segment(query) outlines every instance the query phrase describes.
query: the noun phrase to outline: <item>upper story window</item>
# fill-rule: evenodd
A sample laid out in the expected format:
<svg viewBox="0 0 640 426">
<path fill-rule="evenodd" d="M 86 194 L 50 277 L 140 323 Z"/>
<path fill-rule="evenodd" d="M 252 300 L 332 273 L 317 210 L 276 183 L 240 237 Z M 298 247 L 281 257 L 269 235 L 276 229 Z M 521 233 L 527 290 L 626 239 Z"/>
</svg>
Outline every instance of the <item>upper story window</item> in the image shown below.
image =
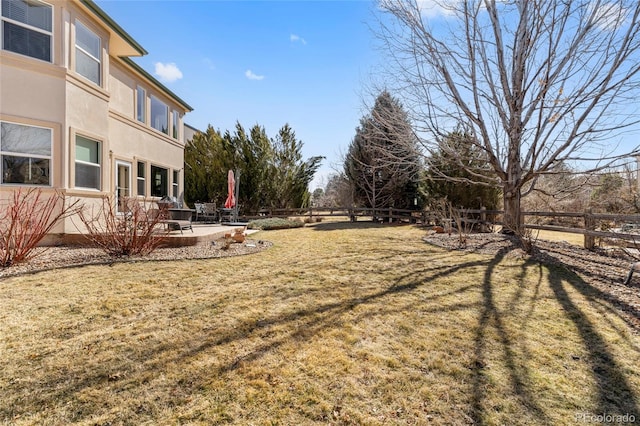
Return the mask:
<svg viewBox="0 0 640 426">
<path fill-rule="evenodd" d="M 0 122 L 0 169 L 2 178 L 1 183 L 10 184 L 51 185 L 50 176 L 50 169 L 52 154 L 52 130 L 48 128 L 29 126 L 6 122 Z"/>
<path fill-rule="evenodd" d="M 76 53 L 75 62 L 76 72 L 98 85 L 101 84 L 101 38 L 80 22 L 76 21 Z"/>
<path fill-rule="evenodd" d="M 137 85 L 136 96 L 136 117 L 139 122 L 146 123 L 146 90 L 141 87 Z"/>
<path fill-rule="evenodd" d="M 1 6 L 2 12 L 2 49 L 50 62 L 52 58 L 52 6 L 36 0 L 2 0 Z"/>
<path fill-rule="evenodd" d="M 176 110 L 172 111 L 172 135 L 174 139 L 178 139 L 179 131 L 179 114 Z"/>
<path fill-rule="evenodd" d="M 151 95 L 151 108 L 150 115 L 151 121 L 150 125 L 155 129 L 160 131 L 168 135 L 169 134 L 168 117 L 168 106 L 158 99 Z"/>
</svg>

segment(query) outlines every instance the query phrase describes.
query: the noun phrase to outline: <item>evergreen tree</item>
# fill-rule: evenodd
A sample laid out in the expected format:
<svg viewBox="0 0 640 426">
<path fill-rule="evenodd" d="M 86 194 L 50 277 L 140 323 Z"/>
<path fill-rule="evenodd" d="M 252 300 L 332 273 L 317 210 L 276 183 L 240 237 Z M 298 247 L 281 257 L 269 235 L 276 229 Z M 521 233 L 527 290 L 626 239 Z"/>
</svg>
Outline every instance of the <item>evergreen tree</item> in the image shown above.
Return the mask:
<svg viewBox="0 0 640 426">
<path fill-rule="evenodd" d="M 226 182 L 227 170 L 233 166 L 234 148 L 227 138 L 223 138 L 217 130 L 209 126 L 205 132 L 198 133 L 185 147 L 185 200 L 189 203 L 214 201 L 226 197 L 227 186 Z"/>
<path fill-rule="evenodd" d="M 356 134 L 348 150 L 344 165 L 344 174 L 352 186 L 355 204 L 373 208 L 412 208 L 416 203 L 422 206 L 422 198 L 420 187 L 422 168 L 418 153 L 418 145 L 410 124 L 407 114 L 398 100 L 384 90 L 377 98 L 370 114 L 362 118 L 356 130 Z"/>
<path fill-rule="evenodd" d="M 234 170 L 239 180 L 238 202 L 244 212 L 254 212 L 264 207 L 294 208 L 307 206 L 310 201 L 308 186 L 320 165 L 322 157 L 313 157 L 304 162 L 302 156 L 302 141 L 296 139 L 294 131 L 287 125 L 283 126 L 275 139 L 270 139 L 263 127 L 256 125 L 247 133 L 241 124 L 237 122 L 234 133 L 227 131 L 222 135 L 210 126 L 207 131 L 196 135 L 185 147 L 185 197 L 188 203 L 199 201 L 213 201 L 222 206 L 228 191 L 227 180 L 228 170 Z"/>
<path fill-rule="evenodd" d="M 488 209 L 493 210 L 498 208 L 501 193 L 497 181 L 495 186 L 479 182 L 487 182 L 489 177 L 494 173 L 490 167 L 485 154 L 472 143 L 470 135 L 460 131 L 454 131 L 442 139 L 439 151 L 433 153 L 429 161 L 430 166 L 427 170 L 426 191 L 430 199 L 438 200 L 445 199 L 455 207 L 478 209 L 484 206 Z"/>
</svg>

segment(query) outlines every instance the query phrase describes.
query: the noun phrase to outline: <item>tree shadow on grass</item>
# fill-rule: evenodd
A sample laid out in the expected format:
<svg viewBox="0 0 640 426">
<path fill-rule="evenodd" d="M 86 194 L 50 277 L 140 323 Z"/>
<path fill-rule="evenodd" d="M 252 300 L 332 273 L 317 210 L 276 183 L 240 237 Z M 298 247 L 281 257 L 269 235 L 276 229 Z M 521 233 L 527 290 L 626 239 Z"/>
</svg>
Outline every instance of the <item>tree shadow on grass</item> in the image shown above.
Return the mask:
<svg viewBox="0 0 640 426">
<path fill-rule="evenodd" d="M 484 406 L 485 390 L 490 385 L 484 370 L 488 367 L 487 352 L 488 330 L 493 324 L 502 348 L 511 386 L 516 396 L 522 405 L 528 408 L 529 414 L 536 417 L 534 423 L 545 424 L 550 424 L 550 420 L 544 410 L 537 401 L 536 396 L 527 384 L 531 373 L 527 365 L 519 362 L 515 349 L 516 343 L 508 330 L 495 298 L 493 280 L 495 269 L 501 263 L 508 252 L 515 248 L 515 245 L 500 250 L 487 265 L 482 284 L 482 306 L 475 341 L 475 359 L 472 367 L 473 375 L 473 391 L 471 407 L 471 416 L 475 424 L 485 424 L 485 411 Z M 511 304 L 515 304 L 517 300 L 513 300 Z"/>
<path fill-rule="evenodd" d="M 588 362 L 597 385 L 597 407 L 593 412 L 622 415 L 633 415 L 636 419 L 640 418 L 640 410 L 637 397 L 610 350 L 609 345 L 599 333 L 596 327 L 572 299 L 567 291 L 567 287 L 573 288 L 592 303 L 599 303 L 598 299 L 603 297 L 602 293 L 585 282 L 577 275 L 571 271 L 567 271 L 566 274 L 550 274 L 549 280 L 551 289 L 566 315 L 573 323 L 587 351 Z M 567 279 L 562 279 L 562 275 L 568 275 Z"/>
<path fill-rule="evenodd" d="M 489 335 L 492 330 L 496 331 L 513 393 L 532 418 L 532 423 L 547 424 L 552 423 L 529 384 L 532 373 L 529 365 L 518 358 L 517 347 L 519 343 L 509 332 L 509 325 L 496 298 L 496 270 L 503 260 L 508 250 L 499 252 L 494 258 L 469 259 L 462 257 L 458 264 L 434 264 L 434 256 L 424 259 L 405 273 L 396 275 L 386 288 L 333 302 L 323 302 L 321 297 L 312 305 L 277 313 L 260 318 L 245 318 L 232 327 L 204 329 L 185 337 L 183 342 L 159 341 L 126 356 L 136 360 L 141 369 L 130 370 L 126 362 L 113 362 L 101 372 L 83 372 L 81 368 L 68 372 L 72 380 L 63 380 L 53 373 L 41 386 L 45 390 L 25 397 L 42 406 L 61 400 L 69 401 L 79 410 L 74 420 L 90 419 L 100 409 L 75 403 L 76 395 L 87 388 L 108 387 L 126 389 L 139 386 L 151 374 L 161 375 L 172 365 L 189 365 L 206 354 L 227 345 L 236 346 L 235 350 L 228 349 L 228 355 L 192 373 L 183 375 L 173 384 L 183 394 L 196 393 L 207 387 L 209 376 L 229 373 L 257 360 L 287 344 L 307 341 L 325 330 L 345 326 L 345 313 L 359 306 L 378 303 L 386 297 L 412 292 L 440 278 L 453 276 L 470 268 L 486 267 L 482 281 L 477 283 L 462 283 L 451 290 L 429 295 L 427 299 L 435 304 L 449 296 L 479 289 L 480 297 L 476 305 L 464 302 L 450 303 L 441 310 L 453 312 L 475 306 L 480 310 L 476 335 L 472 343 L 475 347 L 475 358 L 471 368 L 472 390 L 470 413 L 472 421 L 477 424 L 486 423 L 485 402 L 488 381 L 486 371 Z M 550 287 L 568 317 L 575 325 L 589 353 L 589 361 L 595 378 L 599 385 L 598 404 L 603 413 L 629 413 L 639 418 L 637 399 L 617 365 L 605 342 L 588 318 L 571 300 L 565 289 L 567 284 L 561 279 L 552 275 Z M 598 298 L 578 276 L 572 276 L 567 282 L 589 298 Z M 120 384 L 109 377 L 109 371 L 121 371 L 126 379 Z M 397 251 L 394 256 L 387 249 L 384 253 L 389 264 L 393 258 L 407 256 L 406 251 Z M 518 290 L 509 305 L 514 308 L 521 303 L 522 293 Z M 366 313 L 373 316 L 386 312 L 383 304 L 378 310 Z M 438 314 L 435 307 L 426 312 Z M 285 332 L 276 330 L 286 326 Z M 371 227 L 384 226 L 371 223 Z M 148 416 L 160 415 L 152 412 Z M 348 268 L 358 265 L 344 265 Z M 248 338 L 248 344 L 241 343 Z"/>
<path fill-rule="evenodd" d="M 539 278 L 533 289 L 532 305 L 525 313 L 522 326 L 526 328 L 528 320 L 532 317 L 535 302 L 539 299 L 540 287 L 543 282 L 543 268 L 551 268 L 547 280 L 555 298 L 559 303 L 567 318 L 572 322 L 580 337 L 588 355 L 588 362 L 597 386 L 597 406 L 592 413 L 640 416 L 637 396 L 617 363 L 607 343 L 586 314 L 572 300 L 565 287 L 570 286 L 588 299 L 593 303 L 602 303 L 606 299 L 601 292 L 590 286 L 574 273 L 553 271 L 560 266 L 544 266 L 536 262 L 528 261 L 522 267 L 521 279 L 525 278 L 525 271 L 535 265 L 539 271 Z M 519 343 L 508 331 L 507 322 L 496 301 L 496 293 L 494 273 L 497 267 L 514 246 L 499 251 L 487 266 L 482 286 L 482 307 L 475 339 L 475 359 L 473 368 L 473 398 L 471 410 L 471 416 L 475 424 L 486 424 L 485 391 L 490 385 L 485 369 L 489 367 L 487 342 L 489 329 L 493 328 L 497 334 L 509 376 L 510 385 L 520 402 L 534 418 L 534 424 L 549 424 L 553 423 L 543 408 L 529 385 L 532 372 L 526 362 L 519 362 L 515 345 Z M 523 282 L 503 312 L 515 310 L 519 304 L 523 303 Z M 525 357 L 531 359 L 525 346 L 522 350 Z"/>
</svg>

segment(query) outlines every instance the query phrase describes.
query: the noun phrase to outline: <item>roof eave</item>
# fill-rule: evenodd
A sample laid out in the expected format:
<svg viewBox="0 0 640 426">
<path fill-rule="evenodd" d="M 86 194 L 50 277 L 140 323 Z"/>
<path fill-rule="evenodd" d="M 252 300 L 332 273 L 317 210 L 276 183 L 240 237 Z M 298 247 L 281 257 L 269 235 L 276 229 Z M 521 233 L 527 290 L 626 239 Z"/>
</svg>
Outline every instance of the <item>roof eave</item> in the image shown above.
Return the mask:
<svg viewBox="0 0 640 426">
<path fill-rule="evenodd" d="M 193 111 L 193 108 L 159 81 L 139 65 L 129 58 L 127 57 L 119 57 L 119 59 L 132 68 L 147 79 L 158 88 L 167 94 L 183 107 L 187 112 Z"/>
<path fill-rule="evenodd" d="M 119 56 L 145 56 L 148 52 L 137 42 L 119 25 L 110 17 L 92 0 L 79 0 L 79 3 L 85 7 L 104 23 L 109 31 L 112 38 L 111 48 L 113 53 Z"/>
</svg>

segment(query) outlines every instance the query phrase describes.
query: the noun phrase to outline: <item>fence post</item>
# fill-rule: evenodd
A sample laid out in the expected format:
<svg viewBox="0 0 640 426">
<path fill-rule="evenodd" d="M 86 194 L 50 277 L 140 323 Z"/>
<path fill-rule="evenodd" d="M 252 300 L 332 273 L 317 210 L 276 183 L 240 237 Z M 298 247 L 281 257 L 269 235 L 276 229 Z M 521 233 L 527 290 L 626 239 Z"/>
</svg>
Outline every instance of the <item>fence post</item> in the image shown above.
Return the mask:
<svg viewBox="0 0 640 426">
<path fill-rule="evenodd" d="M 392 207 L 389 207 L 389 212 L 388 223 L 392 223 Z"/>
<path fill-rule="evenodd" d="M 311 206 L 309 209 L 309 215 L 310 219 L 309 220 L 311 224 L 313 221 L 313 209 Z"/>
<path fill-rule="evenodd" d="M 481 219 L 480 228 L 480 232 L 484 233 L 487 232 L 487 222 L 486 224 L 487 219 L 486 208 L 485 206 L 481 206 L 480 221 Z"/>
<path fill-rule="evenodd" d="M 595 230 L 595 221 L 592 214 L 592 210 L 588 209 L 584 215 L 584 222 L 585 230 Z M 584 248 L 591 250 L 595 247 L 595 236 L 584 233 Z"/>
</svg>

